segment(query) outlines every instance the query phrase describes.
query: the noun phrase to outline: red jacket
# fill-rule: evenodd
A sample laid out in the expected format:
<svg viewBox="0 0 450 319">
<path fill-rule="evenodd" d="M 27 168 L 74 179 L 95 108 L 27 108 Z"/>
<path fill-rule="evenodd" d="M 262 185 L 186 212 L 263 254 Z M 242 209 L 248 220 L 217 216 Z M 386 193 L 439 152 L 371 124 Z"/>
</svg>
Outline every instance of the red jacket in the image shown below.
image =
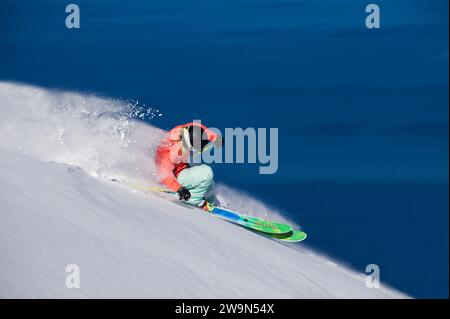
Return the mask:
<svg viewBox="0 0 450 319">
<path fill-rule="evenodd" d="M 214 142 L 218 135 L 211 131 L 206 127 L 195 122 L 189 123 L 177 126 L 168 132 L 157 148 L 155 160 L 159 181 L 173 191 L 177 191 L 181 186 L 177 180 L 178 174 L 187 167 L 188 153 L 184 154 L 182 152 L 182 144 L 181 139 L 182 129 L 193 125 L 200 126 L 204 129 L 210 142 Z"/>
</svg>

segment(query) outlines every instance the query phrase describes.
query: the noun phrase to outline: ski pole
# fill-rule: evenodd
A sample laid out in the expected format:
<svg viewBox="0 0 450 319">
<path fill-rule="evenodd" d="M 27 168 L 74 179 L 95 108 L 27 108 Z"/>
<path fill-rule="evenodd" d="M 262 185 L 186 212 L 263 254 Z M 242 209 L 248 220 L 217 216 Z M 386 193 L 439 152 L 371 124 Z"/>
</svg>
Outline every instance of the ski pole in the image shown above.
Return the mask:
<svg viewBox="0 0 450 319">
<path fill-rule="evenodd" d="M 215 143 L 209 143 L 208 145 L 204 147 L 204 148 L 201 152 L 197 152 L 194 154 L 193 155 L 194 158 L 206 151 L 211 148 L 214 144 Z"/>
<path fill-rule="evenodd" d="M 141 189 L 155 192 L 159 192 L 172 194 L 176 194 L 176 192 L 165 189 L 160 187 L 154 186 L 148 186 L 137 183 L 130 183 L 130 186 L 137 189 Z"/>
</svg>

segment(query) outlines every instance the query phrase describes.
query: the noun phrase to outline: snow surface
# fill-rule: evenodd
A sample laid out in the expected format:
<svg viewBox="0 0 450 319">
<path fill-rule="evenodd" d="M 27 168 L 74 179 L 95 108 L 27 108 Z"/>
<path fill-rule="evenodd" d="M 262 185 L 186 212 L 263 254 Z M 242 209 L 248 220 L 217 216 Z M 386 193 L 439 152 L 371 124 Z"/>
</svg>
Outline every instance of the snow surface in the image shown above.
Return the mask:
<svg viewBox="0 0 450 319">
<path fill-rule="evenodd" d="M 125 181 L 156 185 L 152 158 L 155 145 L 164 132 L 135 119 L 157 117 L 160 111 L 140 109 L 136 104 L 92 95 L 48 90 L 16 83 L 0 82 L 0 297 L 5 298 L 239 298 L 402 298 L 409 297 L 384 285 L 378 289 L 366 287 L 364 276 L 314 253 L 304 244 L 284 245 L 208 215 L 197 209 L 181 205 L 157 194 L 149 194 L 109 180 L 115 178 Z M 286 219 L 268 206 L 233 189 L 218 185 L 219 198 L 235 209 L 255 212 L 256 216 L 263 216 L 282 221 Z M 74 263 L 80 268 L 80 288 L 66 288 L 66 266 Z M 307 240 L 315 240 L 311 234 Z"/>
</svg>

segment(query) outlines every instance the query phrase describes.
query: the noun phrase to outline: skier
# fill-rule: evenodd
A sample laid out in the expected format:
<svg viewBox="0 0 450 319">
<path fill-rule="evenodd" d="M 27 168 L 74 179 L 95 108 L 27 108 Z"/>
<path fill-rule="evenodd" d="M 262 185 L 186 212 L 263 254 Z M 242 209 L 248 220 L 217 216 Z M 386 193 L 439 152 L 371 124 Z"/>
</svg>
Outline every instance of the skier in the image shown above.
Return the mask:
<svg viewBox="0 0 450 319">
<path fill-rule="evenodd" d="M 223 139 L 203 125 L 196 122 L 189 123 L 177 126 L 168 132 L 157 148 L 155 160 L 159 181 L 168 188 L 173 191 L 178 193 L 179 199 L 207 210 L 208 203 L 215 204 L 215 197 L 212 193 L 213 173 L 211 167 L 205 164 L 196 165 L 192 163 L 193 156 L 206 150 L 207 144 L 212 143 L 216 146 L 223 146 Z"/>
</svg>

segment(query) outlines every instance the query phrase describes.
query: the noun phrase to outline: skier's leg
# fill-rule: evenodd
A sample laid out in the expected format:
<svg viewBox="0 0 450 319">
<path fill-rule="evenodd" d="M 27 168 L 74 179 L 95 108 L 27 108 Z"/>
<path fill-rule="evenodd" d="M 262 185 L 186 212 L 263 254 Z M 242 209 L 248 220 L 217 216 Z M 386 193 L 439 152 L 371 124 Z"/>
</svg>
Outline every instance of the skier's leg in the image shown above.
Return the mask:
<svg viewBox="0 0 450 319">
<path fill-rule="evenodd" d="M 216 196 L 215 182 L 213 181 L 210 186 L 209 189 L 205 195 L 205 200 L 211 204 L 215 206 L 220 206 L 220 203 Z"/>
<path fill-rule="evenodd" d="M 186 203 L 197 205 L 202 202 L 205 198 L 209 191 L 213 181 L 213 172 L 210 166 L 203 164 L 187 168 L 181 171 L 177 179 L 180 184 L 185 187 L 189 190 L 191 194 L 191 198 Z"/>
</svg>

